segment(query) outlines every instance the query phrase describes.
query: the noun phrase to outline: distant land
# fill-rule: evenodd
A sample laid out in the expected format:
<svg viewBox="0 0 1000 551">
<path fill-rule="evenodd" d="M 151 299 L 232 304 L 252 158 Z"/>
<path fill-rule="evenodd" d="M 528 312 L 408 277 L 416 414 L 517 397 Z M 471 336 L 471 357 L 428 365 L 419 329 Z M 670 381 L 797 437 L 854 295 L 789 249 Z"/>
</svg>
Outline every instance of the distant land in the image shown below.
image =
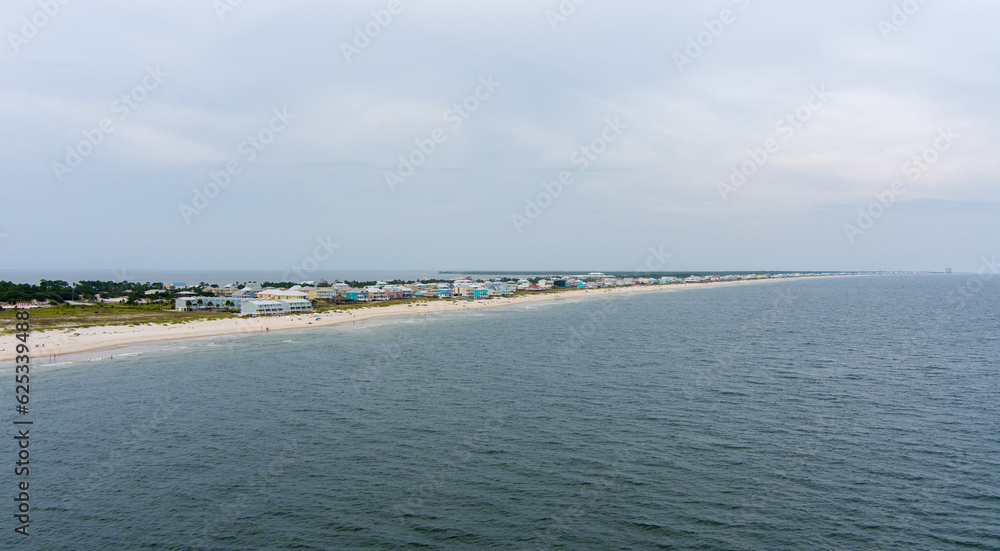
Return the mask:
<svg viewBox="0 0 1000 551">
<path fill-rule="evenodd" d="M 774 275 L 793 273 L 807 275 L 829 274 L 834 275 L 869 275 L 892 274 L 920 274 L 951 273 L 944 271 L 939 272 L 929 271 L 885 271 L 881 270 L 859 271 L 852 271 L 840 270 L 836 271 L 818 270 L 745 270 L 701 271 L 660 271 L 638 270 L 603 270 L 602 273 L 625 277 L 676 277 L 680 278 L 693 276 L 700 277 L 715 275 L 721 276 L 747 274 Z M 535 270 L 518 271 L 514 270 L 442 270 L 438 274 L 491 275 L 506 276 L 519 275 L 557 275 L 562 276 L 585 275 L 595 270 L 569 271 Z"/>
</svg>

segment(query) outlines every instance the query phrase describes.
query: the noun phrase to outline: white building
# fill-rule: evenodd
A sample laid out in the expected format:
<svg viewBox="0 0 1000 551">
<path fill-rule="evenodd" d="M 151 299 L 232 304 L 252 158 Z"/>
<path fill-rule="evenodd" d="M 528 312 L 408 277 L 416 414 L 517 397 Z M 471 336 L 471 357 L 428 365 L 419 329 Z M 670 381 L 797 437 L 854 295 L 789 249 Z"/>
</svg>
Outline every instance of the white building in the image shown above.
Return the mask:
<svg viewBox="0 0 1000 551">
<path fill-rule="evenodd" d="M 230 310 L 234 311 L 240 309 L 242 300 L 237 298 L 221 297 L 181 297 L 175 299 L 175 309 L 179 311 L 221 310 Z"/>
<path fill-rule="evenodd" d="M 248 287 L 244 287 L 244 288 L 240 290 L 233 293 L 232 298 L 238 298 L 247 299 L 256 297 L 256 291 L 255 291 Z"/>
<path fill-rule="evenodd" d="M 308 300 L 302 299 L 290 299 L 286 300 L 278 300 L 285 313 L 307 312 L 312 310 L 312 305 Z"/>
<path fill-rule="evenodd" d="M 241 314 L 254 316 L 263 315 L 280 315 L 284 310 L 280 302 L 273 300 L 263 299 L 244 301 L 241 305 Z"/>
<path fill-rule="evenodd" d="M 344 283 L 336 283 L 331 286 L 335 290 L 337 295 L 346 296 L 347 290 L 351 288 L 348 284 Z"/>
<path fill-rule="evenodd" d="M 311 304 L 308 300 L 302 299 L 275 300 L 267 299 L 257 299 L 242 301 L 240 312 L 244 315 L 258 316 L 263 315 L 278 315 L 288 313 L 294 313 L 307 312 L 312 310 Z"/>
</svg>

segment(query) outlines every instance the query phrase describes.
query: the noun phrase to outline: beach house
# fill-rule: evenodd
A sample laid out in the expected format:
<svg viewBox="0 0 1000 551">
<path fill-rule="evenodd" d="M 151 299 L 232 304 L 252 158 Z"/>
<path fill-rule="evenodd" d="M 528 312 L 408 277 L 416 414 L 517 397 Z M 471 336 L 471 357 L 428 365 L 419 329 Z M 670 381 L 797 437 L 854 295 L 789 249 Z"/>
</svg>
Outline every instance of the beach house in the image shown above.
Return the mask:
<svg viewBox="0 0 1000 551">
<path fill-rule="evenodd" d="M 181 297 L 175 299 L 175 309 L 179 311 L 223 310 L 239 310 L 242 300 L 230 297 Z"/>
<path fill-rule="evenodd" d="M 351 289 L 350 285 L 340 282 L 338 283 L 334 283 L 331 287 L 335 290 L 336 294 L 342 296 L 346 296 L 346 292 Z"/>
<path fill-rule="evenodd" d="M 387 293 L 381 288 L 377 286 L 369 286 L 364 288 L 363 298 L 358 299 L 364 301 L 384 301 L 389 300 Z"/>
<path fill-rule="evenodd" d="M 388 285 L 382 288 L 389 300 L 412 299 L 415 295 L 414 290 L 406 286 L 394 285 Z"/>
<path fill-rule="evenodd" d="M 344 296 L 349 300 L 356 302 L 364 300 L 364 289 L 350 287 L 344 290 Z"/>
<path fill-rule="evenodd" d="M 312 305 L 308 300 L 302 299 L 277 300 L 285 313 L 292 313 L 307 312 L 312 310 Z"/>
<path fill-rule="evenodd" d="M 256 291 L 249 287 L 245 287 L 237 291 L 232 294 L 232 298 L 249 299 L 256 298 Z"/>
<path fill-rule="evenodd" d="M 257 292 L 257 297 L 262 299 L 277 300 L 305 299 L 308 297 L 307 293 L 295 290 L 267 289 Z"/>
<path fill-rule="evenodd" d="M 508 296 L 514 293 L 515 287 L 513 284 L 509 284 L 505 282 L 494 282 L 486 284 L 489 296 Z"/>
<path fill-rule="evenodd" d="M 244 301 L 241 305 L 240 313 L 244 315 L 256 316 L 263 315 L 277 315 L 282 314 L 284 310 L 280 302 L 268 299 L 256 299 L 252 300 Z"/>
<path fill-rule="evenodd" d="M 308 312 L 312 310 L 312 305 L 308 300 L 302 299 L 276 300 L 266 299 L 255 299 L 251 300 L 242 301 L 239 308 L 242 315 L 258 316 L 267 315 L 275 315 Z"/>
<path fill-rule="evenodd" d="M 335 289 L 331 287 L 304 287 L 298 290 L 305 293 L 310 300 L 328 300 L 337 294 Z"/>
<path fill-rule="evenodd" d="M 481 285 L 475 284 L 473 285 L 463 285 L 457 288 L 458 297 L 467 298 L 472 298 L 476 299 L 483 298 L 489 298 L 489 289 Z"/>
</svg>

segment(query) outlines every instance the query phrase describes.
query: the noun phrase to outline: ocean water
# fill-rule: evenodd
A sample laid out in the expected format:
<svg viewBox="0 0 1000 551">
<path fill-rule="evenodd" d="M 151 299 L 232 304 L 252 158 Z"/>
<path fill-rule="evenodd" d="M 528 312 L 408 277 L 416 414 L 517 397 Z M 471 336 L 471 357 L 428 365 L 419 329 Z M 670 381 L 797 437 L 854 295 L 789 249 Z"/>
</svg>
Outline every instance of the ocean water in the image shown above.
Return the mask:
<svg viewBox="0 0 1000 551">
<path fill-rule="evenodd" d="M 437 315 L 419 315 L 357 325 L 168 343 L 113 360 L 64 362 L 36 369 L 32 376 L 31 532 L 26 542 L 11 535 L 12 468 L 0 475 L 10 509 L 0 544 L 44 550 L 596 549 L 1000 549 L 1000 282 L 941 275 L 807 279 L 584 299 Z M 13 449 L 7 445 L 4 462 L 13 464 Z"/>
<path fill-rule="evenodd" d="M 9 281 L 16 283 L 38 284 L 42 279 L 64 281 L 71 283 L 82 281 L 125 281 L 141 283 L 183 283 L 194 286 L 200 282 L 219 285 L 237 282 L 244 283 L 249 281 L 266 282 L 298 281 L 301 275 L 294 274 L 287 270 L 140 270 L 125 268 L 114 268 L 106 270 L 0 270 L 0 281 Z M 446 274 L 433 270 L 317 270 L 300 274 L 310 280 L 317 281 L 324 279 L 331 282 L 336 280 L 371 281 L 400 279 L 415 280 L 424 278 L 441 279 L 460 277 L 461 274 Z"/>
</svg>

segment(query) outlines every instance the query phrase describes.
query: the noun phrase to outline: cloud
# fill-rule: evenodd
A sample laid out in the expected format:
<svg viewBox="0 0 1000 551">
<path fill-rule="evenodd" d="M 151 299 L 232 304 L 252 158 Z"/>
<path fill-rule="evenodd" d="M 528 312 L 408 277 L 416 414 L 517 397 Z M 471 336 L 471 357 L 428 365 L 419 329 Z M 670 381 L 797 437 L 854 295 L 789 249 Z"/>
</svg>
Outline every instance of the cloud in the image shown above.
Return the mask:
<svg viewBox="0 0 1000 551">
<path fill-rule="evenodd" d="M 587 1 L 553 28 L 545 12 L 558 9 L 559 1 L 473 3 L 442 0 L 403 4 L 401 11 L 384 20 L 388 0 L 345 3 L 299 0 L 279 4 L 245 3 L 220 17 L 209 3 L 72 3 L 16 52 L 9 47 L 0 54 L 0 176 L 23 187 L 9 192 L 10 200 L 41 202 L 60 214 L 42 252 L 29 249 L 10 229 L 0 260 L 48 266 L 52 257 L 101 268 L 111 265 L 161 267 L 182 256 L 189 267 L 227 268 L 262 250 L 336 229 L 351 268 L 368 268 L 387 261 L 379 252 L 351 249 L 351 242 L 398 238 L 397 224 L 405 224 L 405 235 L 450 243 L 394 256 L 399 265 L 474 265 L 476 261 L 509 268 L 557 264 L 598 266 L 634 246 L 636 255 L 677 235 L 693 244 L 675 259 L 693 268 L 752 246 L 750 228 L 780 219 L 795 223 L 751 248 L 774 265 L 857 267 L 850 247 L 827 255 L 825 237 L 800 248 L 804 236 L 839 236 L 843 220 L 813 216 L 869 202 L 872 195 L 905 173 L 905 163 L 931 145 L 939 128 L 953 127 L 961 141 L 908 187 L 907 201 L 933 200 L 925 210 L 888 213 L 879 223 L 886 226 L 960 205 L 1000 203 L 996 184 L 999 105 L 995 101 L 1000 44 L 991 38 L 1000 7 L 991 2 L 928 2 L 887 42 L 877 24 L 891 12 L 892 3 L 851 0 L 830 5 L 723 1 L 708 4 Z M 549 234 L 519 237 L 508 220 L 528 195 L 570 163 L 570 154 L 596 137 L 609 117 L 619 117 L 630 127 L 534 225 Z M 264 125 L 274 108 L 288 108 L 298 119 L 189 227 L 177 214 L 177 205 L 236 153 L 240 143 Z M 170 75 L 64 183 L 49 169 L 103 117 L 114 116 L 110 104 L 141 82 L 147 67 L 160 65 Z M 393 194 L 383 175 L 444 122 L 445 111 L 474 92 L 479 78 L 491 75 L 504 84 Z M 729 201 L 720 201 L 716 185 L 776 132 L 776 123 L 807 101 L 813 87 L 826 85 L 834 94 Z M 106 245 L 77 212 L 99 207 L 125 213 L 158 208 L 157 228 L 124 214 L 137 240 L 177 234 L 154 253 Z M 672 54 L 686 49 L 726 8 L 736 15 L 688 66 L 679 71 Z M 37 10 L 31 3 L 0 6 L 4 33 L 20 33 L 20 20 Z M 980 230 L 979 245 L 990 248 L 991 212 L 970 209 L 965 224 Z M 348 63 L 341 49 L 375 20 L 379 31 Z M 81 256 L 56 237 L 71 231 L 80 235 L 92 250 Z M 932 245 L 977 234 L 946 227 Z M 266 225 L 250 222 L 246 212 L 265 204 L 269 213 Z M 944 249 L 899 260 L 913 268 Z M 230 239 L 241 230 L 258 236 L 253 242 Z M 566 238 L 566 250 L 554 256 L 550 246 Z M 194 239 L 206 245 L 203 252 L 187 247 Z M 593 240 L 590 249 L 578 242 L 582 234 Z"/>
</svg>

